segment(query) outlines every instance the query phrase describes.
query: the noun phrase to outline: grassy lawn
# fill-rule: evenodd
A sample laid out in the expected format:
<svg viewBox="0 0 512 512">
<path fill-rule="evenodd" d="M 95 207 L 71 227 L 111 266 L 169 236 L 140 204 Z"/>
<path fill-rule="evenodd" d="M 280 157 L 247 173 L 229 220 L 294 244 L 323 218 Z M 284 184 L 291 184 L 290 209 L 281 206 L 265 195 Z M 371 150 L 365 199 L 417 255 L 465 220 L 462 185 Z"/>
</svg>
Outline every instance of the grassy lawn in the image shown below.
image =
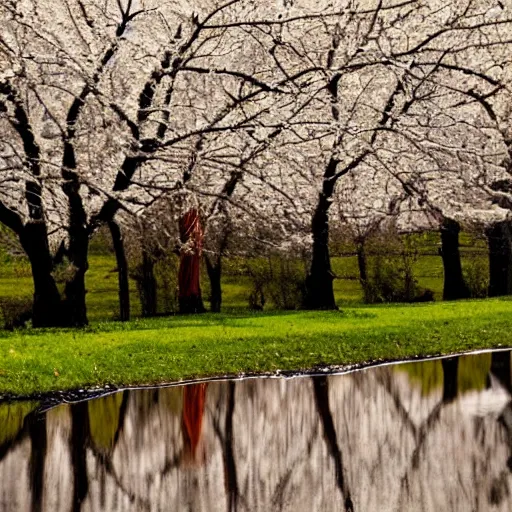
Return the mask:
<svg viewBox="0 0 512 512">
<path fill-rule="evenodd" d="M 336 365 L 408 358 L 418 356 L 443 354 L 482 348 L 512 346 L 512 300 L 483 300 L 442 303 L 347 307 L 339 312 L 239 313 L 215 315 L 183 316 L 134 321 L 126 324 L 114 322 L 98 322 L 83 330 L 29 330 L 14 332 L 0 332 L 0 394 L 30 395 L 35 393 L 107 384 L 126 385 L 162 383 L 188 378 L 240 373 L 306 369 L 321 365 Z"/>
</svg>

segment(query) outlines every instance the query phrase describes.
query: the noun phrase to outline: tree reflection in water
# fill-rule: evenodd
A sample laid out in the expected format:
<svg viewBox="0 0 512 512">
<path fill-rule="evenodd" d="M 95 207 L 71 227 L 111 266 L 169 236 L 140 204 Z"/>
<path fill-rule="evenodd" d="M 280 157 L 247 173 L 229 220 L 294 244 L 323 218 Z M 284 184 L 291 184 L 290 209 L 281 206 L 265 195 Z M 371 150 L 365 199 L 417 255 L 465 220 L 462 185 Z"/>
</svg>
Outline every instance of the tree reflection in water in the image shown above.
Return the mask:
<svg viewBox="0 0 512 512">
<path fill-rule="evenodd" d="M 201 439 L 205 403 L 207 383 L 200 383 L 198 384 L 192 384 L 184 386 L 183 393 L 183 409 L 182 413 L 183 425 L 184 461 L 190 463 L 199 463 L 198 449 Z M 207 454 L 203 452 L 200 460 L 205 460 Z"/>
<path fill-rule="evenodd" d="M 92 401 L 60 406 L 46 412 L 38 412 L 38 404 L 0 404 L 0 510 L 61 511 L 124 511 L 169 510 L 214 511 L 393 511 L 412 510 L 475 511 L 512 510 L 512 387 L 510 351 L 476 356 L 376 368 L 345 375 L 287 379 L 259 379 L 193 384 L 189 386 L 124 392 Z"/>
</svg>

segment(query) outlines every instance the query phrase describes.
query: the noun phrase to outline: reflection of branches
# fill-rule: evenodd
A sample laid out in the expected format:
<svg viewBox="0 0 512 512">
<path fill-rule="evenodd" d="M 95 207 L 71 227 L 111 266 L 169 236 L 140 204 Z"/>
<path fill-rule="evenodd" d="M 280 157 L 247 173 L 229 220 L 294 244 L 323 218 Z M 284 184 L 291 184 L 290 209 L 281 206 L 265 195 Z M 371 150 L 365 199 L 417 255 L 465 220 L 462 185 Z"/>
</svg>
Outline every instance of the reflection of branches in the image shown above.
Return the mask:
<svg viewBox="0 0 512 512">
<path fill-rule="evenodd" d="M 279 481 L 273 494 L 271 501 L 273 510 L 277 510 L 282 511 L 284 507 L 284 498 L 286 487 L 287 487 L 291 477 L 294 465 L 291 465 L 291 467 Z"/>
<path fill-rule="evenodd" d="M 70 443 L 71 459 L 73 470 L 74 483 L 73 490 L 73 512 L 79 512 L 89 492 L 89 485 L 87 469 L 87 450 L 88 448 L 101 464 L 103 469 L 112 476 L 116 484 L 132 503 L 136 501 L 135 494 L 124 487 L 113 466 L 111 456 L 97 449 L 91 441 L 89 413 L 89 405 L 88 401 L 81 401 L 70 405 L 72 424 Z M 114 438 L 114 447 L 115 447 L 123 430 L 127 412 L 129 393 L 125 391 L 122 398 L 117 429 Z M 147 500 L 137 499 L 139 508 L 150 510 L 150 505 Z"/>
<path fill-rule="evenodd" d="M 235 381 L 229 381 L 228 386 L 228 401 L 225 420 L 224 437 L 222 434 L 218 419 L 214 417 L 213 421 L 214 429 L 223 447 L 223 454 L 225 485 L 228 499 L 227 506 L 227 512 L 235 512 L 238 508 L 240 497 L 235 459 L 234 455 L 233 438 L 233 418 L 235 406 Z"/>
<path fill-rule="evenodd" d="M 118 488 L 128 499 L 132 504 L 136 503 L 139 510 L 151 510 L 151 504 L 150 500 L 138 496 L 124 485 L 114 466 L 112 459 L 112 453 L 117 445 L 123 431 L 127 415 L 129 401 L 130 391 L 126 390 L 123 393 L 122 403 L 120 407 L 119 420 L 117 428 L 114 437 L 113 449 L 107 453 L 98 449 L 93 443 L 88 443 L 92 454 L 101 465 L 102 469 L 111 477 L 114 483 Z M 178 468 L 182 459 L 182 452 L 179 452 L 172 457 L 166 458 L 163 468 L 159 473 L 159 478 L 163 478 L 174 469 Z M 147 479 L 151 475 L 146 475 Z"/>
<path fill-rule="evenodd" d="M 315 403 L 323 425 L 324 437 L 330 453 L 335 463 L 337 484 L 345 504 L 345 510 L 348 512 L 353 512 L 354 508 L 351 498 L 350 491 L 346 482 L 344 474 L 342 454 L 337 441 L 337 436 L 333 419 L 329 404 L 328 387 L 328 381 L 326 376 L 313 377 L 315 399 Z"/>
<path fill-rule="evenodd" d="M 416 438 L 416 446 L 411 457 L 410 465 L 406 470 L 401 480 L 401 493 L 399 499 L 400 504 L 404 489 L 409 489 L 409 471 L 418 469 L 420 460 L 421 453 L 429 434 L 440 420 L 441 413 L 445 406 L 453 402 L 457 395 L 458 356 L 454 358 L 447 358 L 442 360 L 443 376 L 443 396 L 441 400 L 433 409 L 417 431 Z"/>
<path fill-rule="evenodd" d="M 382 386 L 384 390 L 388 393 L 402 421 L 411 431 L 412 435 L 417 439 L 418 430 L 416 425 L 411 418 L 408 411 L 404 406 L 401 399 L 399 390 L 396 388 L 394 379 L 392 379 L 392 373 L 389 371 L 381 371 L 385 369 L 379 369 L 374 371 L 376 382 Z M 356 373 L 354 380 L 353 380 L 357 387 L 361 389 L 361 380 Z"/>
<path fill-rule="evenodd" d="M 422 448 L 425 443 L 429 433 L 438 422 L 439 421 L 441 412 L 446 402 L 440 401 L 433 409 L 426 420 L 420 427 L 418 431 L 416 448 L 414 450 L 411 459 L 411 463 L 412 469 L 417 469 L 419 466 L 419 459 Z"/>
<path fill-rule="evenodd" d="M 119 414 L 119 418 L 118 425 L 114 438 L 113 449 L 116 446 L 120 436 L 124 428 L 128 406 L 129 395 L 129 391 L 125 390 L 123 393 L 123 396 Z"/>
<path fill-rule="evenodd" d="M 91 447 L 92 453 L 102 465 L 104 469 L 112 478 L 114 482 L 124 495 L 126 495 L 131 503 L 135 503 L 136 502 L 139 509 L 148 510 L 152 509 L 150 501 L 136 496 L 135 493 L 126 488 L 122 482 L 113 465 L 111 458 L 107 455 L 99 451 L 93 447 Z"/>
<path fill-rule="evenodd" d="M 215 405 L 209 411 L 216 436 L 219 440 L 222 448 L 226 491 L 228 495 L 228 512 L 239 509 L 252 510 L 252 507 L 248 505 L 246 497 L 240 493 L 240 488 L 247 490 L 247 480 L 239 481 L 234 448 L 234 440 L 233 423 L 235 402 L 234 398 L 235 382 L 229 382 L 227 393 L 221 388 L 224 392 L 220 394 Z M 297 485 L 302 489 L 303 481 L 297 484 L 291 478 L 296 471 L 300 464 L 310 466 L 310 460 L 313 445 L 318 438 L 318 423 L 312 425 L 311 431 L 307 440 L 305 449 L 297 451 L 292 460 L 287 461 L 284 474 L 280 475 L 276 482 L 269 491 L 270 510 L 278 512 L 284 510 L 287 504 L 286 497 L 292 495 Z M 257 464 L 256 460 L 246 460 L 249 470 L 249 475 L 247 479 L 254 485 L 253 478 L 250 473 Z M 254 389 L 249 387 L 245 399 L 251 401 L 255 398 Z M 258 433 L 253 432 L 247 435 L 249 440 L 258 440 Z M 275 431 L 277 426 L 265 421 L 265 425 Z M 269 489 L 270 481 L 265 481 L 265 488 Z M 221 420 L 224 413 L 225 421 L 223 426 Z M 226 400 L 226 410 L 223 414 L 223 407 Z"/>
</svg>

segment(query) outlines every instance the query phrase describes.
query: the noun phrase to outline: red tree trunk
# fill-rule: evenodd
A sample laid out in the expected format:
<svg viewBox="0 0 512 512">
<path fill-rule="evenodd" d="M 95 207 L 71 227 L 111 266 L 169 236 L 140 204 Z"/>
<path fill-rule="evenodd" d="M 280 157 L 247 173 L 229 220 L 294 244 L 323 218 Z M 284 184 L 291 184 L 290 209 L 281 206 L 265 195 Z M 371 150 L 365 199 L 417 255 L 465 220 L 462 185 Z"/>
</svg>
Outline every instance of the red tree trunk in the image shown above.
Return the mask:
<svg viewBox="0 0 512 512">
<path fill-rule="evenodd" d="M 205 312 L 201 295 L 200 280 L 200 266 L 203 238 L 203 233 L 198 213 L 196 209 L 192 209 L 182 216 L 179 223 L 180 233 L 180 238 L 183 245 L 180 256 L 180 264 L 178 280 L 179 290 L 179 305 L 180 313 L 200 313 Z"/>
</svg>

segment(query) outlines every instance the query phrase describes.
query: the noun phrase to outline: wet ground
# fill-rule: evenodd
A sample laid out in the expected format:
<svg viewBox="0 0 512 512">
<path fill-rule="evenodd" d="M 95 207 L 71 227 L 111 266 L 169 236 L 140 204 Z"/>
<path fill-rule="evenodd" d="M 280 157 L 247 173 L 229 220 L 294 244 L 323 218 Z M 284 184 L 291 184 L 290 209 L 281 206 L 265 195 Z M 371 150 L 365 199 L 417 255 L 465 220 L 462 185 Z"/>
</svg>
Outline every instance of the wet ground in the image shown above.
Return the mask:
<svg viewBox="0 0 512 512">
<path fill-rule="evenodd" d="M 512 391 L 510 350 L 490 353 L 370 368 L 349 374 L 204 382 L 166 388 L 122 391 L 89 401 L 58 405 L 46 411 L 39 402 L 0 402 L 0 511 L 282 511 L 466 511 L 512 510 Z"/>
</svg>

